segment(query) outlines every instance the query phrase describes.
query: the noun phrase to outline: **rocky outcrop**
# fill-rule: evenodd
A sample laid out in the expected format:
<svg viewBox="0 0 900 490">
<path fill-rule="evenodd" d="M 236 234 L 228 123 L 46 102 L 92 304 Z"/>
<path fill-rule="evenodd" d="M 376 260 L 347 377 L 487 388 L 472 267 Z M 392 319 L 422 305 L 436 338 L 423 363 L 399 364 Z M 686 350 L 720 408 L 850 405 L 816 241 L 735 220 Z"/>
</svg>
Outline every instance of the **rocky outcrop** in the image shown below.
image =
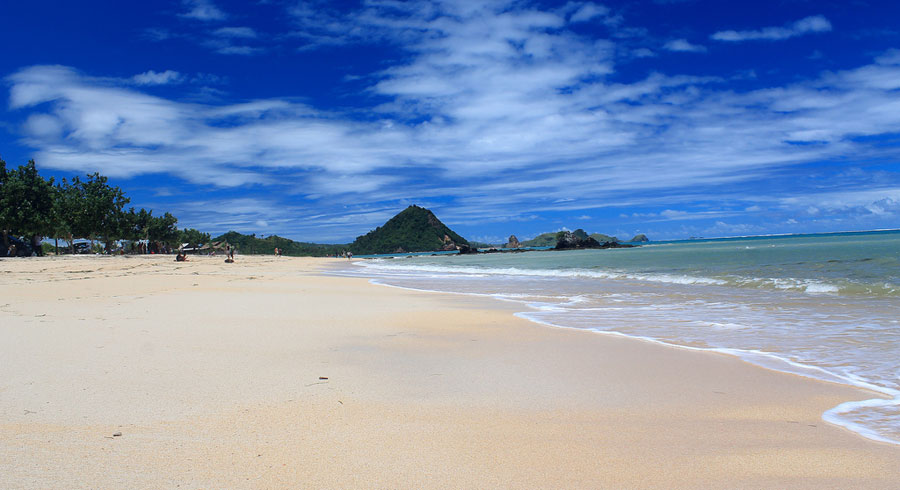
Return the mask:
<svg viewBox="0 0 900 490">
<path fill-rule="evenodd" d="M 508 243 L 507 243 L 502 247 L 505 248 L 519 248 L 522 246 L 521 244 L 515 235 L 511 235 L 509 238 Z"/>
<path fill-rule="evenodd" d="M 456 245 L 456 249 L 458 250 L 459 254 L 472 254 L 479 253 L 477 248 L 471 246 L 467 244 L 458 244 L 460 245 Z"/>
<path fill-rule="evenodd" d="M 557 243 L 554 250 L 590 249 L 625 248 L 630 248 L 632 245 L 623 244 L 613 241 L 601 243 L 592 237 L 587 235 L 584 231 L 579 229 L 573 232 L 565 231 L 557 233 Z"/>
<path fill-rule="evenodd" d="M 632 243 L 645 243 L 650 241 L 646 235 L 644 234 L 639 234 L 635 236 L 629 241 Z"/>
<path fill-rule="evenodd" d="M 579 229 L 574 232 L 566 231 L 562 231 L 557 234 L 557 242 L 555 248 L 557 250 L 595 248 L 601 248 L 601 244 L 594 239 L 587 235 L 584 231 Z"/>
</svg>

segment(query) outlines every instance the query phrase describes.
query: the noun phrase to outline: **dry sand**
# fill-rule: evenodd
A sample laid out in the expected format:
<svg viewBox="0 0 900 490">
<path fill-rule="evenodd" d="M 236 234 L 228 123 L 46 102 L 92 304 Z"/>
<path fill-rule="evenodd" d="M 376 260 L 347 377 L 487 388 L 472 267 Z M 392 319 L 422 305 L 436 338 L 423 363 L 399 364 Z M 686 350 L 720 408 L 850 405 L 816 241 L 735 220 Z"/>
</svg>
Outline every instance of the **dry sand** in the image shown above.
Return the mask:
<svg viewBox="0 0 900 490">
<path fill-rule="evenodd" d="M 321 275 L 334 260 L 238 256 L 236 264 L 224 264 L 221 258 L 195 258 L 189 263 L 146 257 L 76 257 L 0 260 L 0 488 L 886 488 L 900 488 L 900 447 L 872 442 L 820 420 L 822 412 L 846 400 L 872 398 L 872 393 L 761 369 L 724 355 L 686 351 L 628 339 L 543 327 L 513 317 L 509 307 L 478 298 L 415 292 L 371 285 L 365 280 Z"/>
</svg>

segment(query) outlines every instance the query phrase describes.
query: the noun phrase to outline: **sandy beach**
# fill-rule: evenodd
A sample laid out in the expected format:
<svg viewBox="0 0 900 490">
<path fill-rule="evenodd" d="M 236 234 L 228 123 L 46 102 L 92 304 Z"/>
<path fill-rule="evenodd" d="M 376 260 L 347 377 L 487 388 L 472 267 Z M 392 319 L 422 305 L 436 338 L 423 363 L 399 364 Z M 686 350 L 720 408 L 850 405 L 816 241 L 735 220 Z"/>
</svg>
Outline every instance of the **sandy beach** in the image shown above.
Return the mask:
<svg viewBox="0 0 900 490">
<path fill-rule="evenodd" d="M 900 488 L 900 447 L 871 441 L 822 420 L 822 412 L 842 402 L 872 398 L 874 393 L 762 369 L 725 355 L 681 350 L 631 339 L 545 327 L 514 317 L 511 307 L 486 298 L 418 292 L 368 284 L 367 280 L 323 275 L 336 259 L 238 256 L 235 264 L 224 264 L 221 257 L 199 257 L 177 264 L 171 256 L 107 257 L 80 256 L 0 260 L 0 488 L 885 488 Z"/>
</svg>

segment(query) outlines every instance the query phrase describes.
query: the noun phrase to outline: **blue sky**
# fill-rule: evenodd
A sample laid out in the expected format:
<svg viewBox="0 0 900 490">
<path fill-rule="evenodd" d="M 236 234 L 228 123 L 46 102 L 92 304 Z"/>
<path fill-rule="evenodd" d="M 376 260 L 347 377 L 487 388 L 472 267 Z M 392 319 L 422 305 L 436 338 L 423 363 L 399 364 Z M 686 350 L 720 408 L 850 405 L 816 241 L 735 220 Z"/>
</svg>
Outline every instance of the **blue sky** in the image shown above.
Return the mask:
<svg viewBox="0 0 900 490">
<path fill-rule="evenodd" d="M 427 207 L 468 239 L 502 243 L 511 233 L 526 239 L 542 232 L 579 228 L 626 238 L 641 232 L 657 239 L 900 227 L 900 1 L 707 1 L 673 0 L 610 2 L 445 1 L 439 2 L 378 0 L 361 2 L 188 0 L 150 2 L 92 1 L 5 2 L 0 9 L 0 70 L 5 94 L 0 123 L 0 155 L 12 166 L 34 158 L 45 176 L 67 177 L 100 171 L 128 193 L 134 206 L 175 213 L 180 225 L 217 233 L 231 230 L 320 242 L 349 242 L 413 203 Z"/>
</svg>

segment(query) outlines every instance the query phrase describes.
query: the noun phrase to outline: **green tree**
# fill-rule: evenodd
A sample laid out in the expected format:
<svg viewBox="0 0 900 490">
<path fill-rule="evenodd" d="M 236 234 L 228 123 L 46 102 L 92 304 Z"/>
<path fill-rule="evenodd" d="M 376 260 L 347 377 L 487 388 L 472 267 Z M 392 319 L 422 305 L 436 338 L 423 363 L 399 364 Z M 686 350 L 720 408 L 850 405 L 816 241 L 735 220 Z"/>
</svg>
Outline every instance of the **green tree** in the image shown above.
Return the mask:
<svg viewBox="0 0 900 490">
<path fill-rule="evenodd" d="M 5 253 L 9 246 L 8 232 L 6 219 L 6 204 L 4 200 L 5 190 L 5 183 L 7 179 L 6 162 L 0 157 L 0 234 L 2 234 L 2 244 L 3 248 L 0 254 L 5 254 Z"/>
<path fill-rule="evenodd" d="M 198 230 L 191 228 L 185 228 L 180 232 L 179 241 L 181 243 L 187 243 L 189 247 L 196 247 L 202 244 L 208 243 L 210 240 L 210 234 L 201 232 Z"/>
<path fill-rule="evenodd" d="M 139 212 L 135 213 L 133 207 L 129 212 L 129 220 L 131 227 L 132 239 L 139 240 L 144 240 L 148 239 L 149 228 L 153 218 L 151 211 L 141 208 Z"/>
<path fill-rule="evenodd" d="M 103 176 L 98 173 L 89 174 L 86 181 L 80 183 L 83 202 L 84 220 L 83 225 L 87 230 L 90 239 L 100 239 L 104 242 L 106 250 L 110 251 L 112 242 L 120 238 L 127 219 L 122 209 L 130 200 L 119 187 L 109 186 L 107 177 Z"/>
<path fill-rule="evenodd" d="M 147 227 L 148 238 L 150 241 L 161 242 L 171 247 L 177 243 L 179 238 L 179 231 L 177 227 L 177 219 L 167 211 L 162 217 L 151 217 Z"/>
<path fill-rule="evenodd" d="M 57 253 L 59 253 L 59 237 L 65 238 L 69 243 L 70 253 L 75 253 L 74 237 L 86 237 L 88 232 L 78 233 L 85 227 L 82 223 L 84 214 L 81 182 L 76 176 L 71 182 L 64 179 L 53 188 L 53 210 L 50 230 L 53 237 L 57 239 Z"/>
<path fill-rule="evenodd" d="M 53 179 L 45 180 L 38 174 L 34 160 L 30 160 L 27 164 L 21 166 L 16 170 L 7 171 L 3 162 L 2 188 L 0 188 L 0 227 L 3 231 L 4 237 L 4 245 L 8 246 L 8 234 L 29 237 L 34 251 L 40 255 L 44 254 L 40 245 L 40 237 L 52 233 L 53 209 Z"/>
</svg>

